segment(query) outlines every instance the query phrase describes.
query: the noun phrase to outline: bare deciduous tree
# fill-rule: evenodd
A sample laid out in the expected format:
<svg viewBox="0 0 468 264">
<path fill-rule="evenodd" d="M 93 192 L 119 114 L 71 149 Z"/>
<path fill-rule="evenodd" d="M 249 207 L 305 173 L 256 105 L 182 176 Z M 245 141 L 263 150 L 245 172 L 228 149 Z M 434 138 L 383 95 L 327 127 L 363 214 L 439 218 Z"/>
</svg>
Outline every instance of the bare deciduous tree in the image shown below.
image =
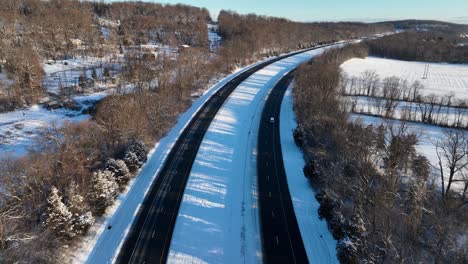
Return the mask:
<svg viewBox="0 0 468 264">
<path fill-rule="evenodd" d="M 442 195 L 444 196 L 448 195 L 451 189 L 452 185 L 455 181 L 460 180 L 458 177 L 462 176 L 468 165 L 467 154 L 467 139 L 465 134 L 463 131 L 455 130 L 446 130 L 444 134 L 445 139 L 437 141 L 436 145 L 437 155 L 438 157 L 442 188 Z M 446 180 L 447 182 L 447 186 L 444 190 Z M 444 174 L 448 171 L 448 175 Z"/>
</svg>

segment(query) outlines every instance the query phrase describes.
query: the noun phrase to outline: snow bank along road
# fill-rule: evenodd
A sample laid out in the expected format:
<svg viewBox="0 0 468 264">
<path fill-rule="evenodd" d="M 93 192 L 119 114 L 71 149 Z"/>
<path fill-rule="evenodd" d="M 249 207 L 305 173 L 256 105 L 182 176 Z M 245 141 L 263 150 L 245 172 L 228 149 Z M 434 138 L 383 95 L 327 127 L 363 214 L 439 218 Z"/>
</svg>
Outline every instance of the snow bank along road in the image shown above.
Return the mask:
<svg viewBox="0 0 468 264">
<path fill-rule="evenodd" d="M 262 234 L 263 258 L 266 263 L 308 263 L 307 256 L 295 214 L 289 190 L 284 165 L 280 137 L 280 129 L 279 120 L 282 100 L 285 93 L 293 78 L 292 71 L 280 81 L 273 89 L 267 99 L 262 115 L 259 132 L 258 143 L 258 154 L 257 158 L 258 166 L 258 185 L 261 228 Z"/>
<path fill-rule="evenodd" d="M 189 123 L 175 143 L 149 191 L 128 234 L 117 259 L 117 263 L 162 263 L 166 261 L 173 231 L 186 184 L 194 161 L 204 135 L 219 109 L 234 89 L 246 79 L 259 70 L 275 62 L 298 54 L 303 52 L 298 52 L 273 59 L 251 68 L 229 82 L 208 100 Z"/>
</svg>

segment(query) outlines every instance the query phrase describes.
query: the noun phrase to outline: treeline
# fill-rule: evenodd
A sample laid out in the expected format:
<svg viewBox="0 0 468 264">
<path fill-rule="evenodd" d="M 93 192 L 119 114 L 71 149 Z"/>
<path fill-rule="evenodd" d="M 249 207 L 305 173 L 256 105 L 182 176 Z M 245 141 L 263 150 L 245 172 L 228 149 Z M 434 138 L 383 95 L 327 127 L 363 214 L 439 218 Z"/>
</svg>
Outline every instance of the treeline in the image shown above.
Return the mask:
<svg viewBox="0 0 468 264">
<path fill-rule="evenodd" d="M 296 76 L 296 84 L 294 90 L 294 106 L 299 125 L 294 134 L 296 143 L 303 149 L 307 162 L 304 172 L 318 191 L 317 199 L 320 203 L 319 215 L 326 219 L 334 238 L 338 240 L 338 258 L 343 263 L 462 263 L 467 259 L 466 242 L 459 243 L 458 237 L 467 230 L 467 210 L 463 206 L 465 199 L 449 188 L 444 190 L 444 199 L 430 179 L 431 166 L 426 158 L 416 153 L 415 146 L 418 140 L 415 134 L 408 133 L 406 124 L 383 126 L 366 125 L 359 123 L 348 123 L 347 102 L 341 98 L 340 64 L 351 57 L 365 57 L 367 49 L 360 46 L 349 46 L 339 50 L 333 50 L 299 67 Z M 441 168 L 449 168 L 451 158 L 465 160 L 466 152 L 460 132 L 448 132 L 451 136 L 442 142 L 445 152 L 441 152 Z M 453 176 L 460 177 L 459 170 L 466 170 L 466 162 L 456 162 Z"/>
<path fill-rule="evenodd" d="M 460 40 L 459 35 L 455 35 L 433 31 L 404 31 L 406 32 L 387 36 L 366 42 L 370 50 L 370 55 L 402 60 L 411 61 L 441 62 L 452 63 L 468 63 L 468 46 L 464 46 L 458 45 Z"/>
<path fill-rule="evenodd" d="M 218 18 L 220 34 L 223 38 L 223 48 L 220 53 L 229 61 L 241 62 L 248 58 L 256 58 L 267 55 L 276 54 L 289 51 L 313 46 L 318 44 L 360 37 L 394 30 L 391 25 L 381 24 L 347 23 L 299 23 L 290 21 L 285 19 L 253 15 L 240 15 L 234 12 L 228 11 L 221 11 Z"/>
</svg>

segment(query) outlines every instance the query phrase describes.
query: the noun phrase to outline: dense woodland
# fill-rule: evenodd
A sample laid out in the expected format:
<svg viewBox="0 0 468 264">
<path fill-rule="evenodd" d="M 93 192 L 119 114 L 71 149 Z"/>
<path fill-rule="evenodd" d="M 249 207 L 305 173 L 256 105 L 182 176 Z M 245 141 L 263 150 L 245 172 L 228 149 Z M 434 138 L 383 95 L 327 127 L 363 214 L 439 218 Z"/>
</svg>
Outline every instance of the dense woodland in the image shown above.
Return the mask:
<svg viewBox="0 0 468 264">
<path fill-rule="evenodd" d="M 468 257 L 466 237 L 468 211 L 466 207 L 466 195 L 452 190 L 453 184 L 456 180 L 468 182 L 466 178 L 468 157 L 467 140 L 464 132 L 455 130 L 446 133 L 446 138 L 437 143 L 441 171 L 448 169 L 450 175 L 442 175 L 442 179 L 450 181 L 448 186 L 438 186 L 430 179 L 431 166 L 426 158 L 416 153 L 415 146 L 418 141 L 417 135 L 410 133 L 404 122 L 398 125 L 367 126 L 359 122 L 349 123 L 348 118 L 349 101 L 342 98 L 341 88 L 344 80 L 340 72 L 339 65 L 350 58 L 367 56 L 367 47 L 356 45 L 328 52 L 301 66 L 297 71 L 294 92 L 294 105 L 299 125 L 294 134 L 296 143 L 302 148 L 308 162 L 303 171 L 318 192 L 317 198 L 321 205 L 318 213 L 327 221 L 334 237 L 339 241 L 337 247 L 339 260 L 343 263 L 465 263 Z"/>
<path fill-rule="evenodd" d="M 467 38 L 461 38 L 459 34 L 434 31 L 416 31 L 410 30 L 400 34 L 396 34 L 366 42 L 370 49 L 370 55 L 378 56 L 388 58 L 411 61 L 441 62 L 454 63 L 468 63 L 468 47 L 462 44 L 468 42 Z"/>
<path fill-rule="evenodd" d="M 330 42 L 338 40 L 350 39 L 373 34 L 391 31 L 393 30 L 393 26 L 385 24 L 343 23 L 297 23 L 285 19 L 251 15 L 244 16 L 230 11 L 221 11 L 218 20 L 220 28 L 220 33 L 224 40 L 224 48 L 220 53 L 230 62 L 241 62 L 247 59 L 257 58 L 262 56 L 276 54 L 292 50 L 306 48 L 322 43 Z"/>
<path fill-rule="evenodd" d="M 63 0 L 1 0 L 0 5 L 0 68 L 12 81 L 0 87 L 0 103 L 10 109 L 39 102 L 46 92 L 41 81 L 44 76 L 41 62 L 77 57 L 119 58 L 121 71 L 113 76 L 114 93 L 100 102 L 92 111 L 93 120 L 46 129 L 26 156 L 19 158 L 4 157 L 0 162 L 1 189 L 0 202 L 0 263 L 64 263 L 60 253 L 64 245 L 74 247 L 117 196 L 145 162 L 148 148 L 166 134 L 177 118 L 192 102 L 191 93 L 207 88 L 212 81 L 228 73 L 234 68 L 273 54 L 311 46 L 321 42 L 328 42 L 362 36 L 393 29 L 385 25 L 349 23 L 302 24 L 280 19 L 249 15 L 245 16 L 223 11 L 219 16 L 220 32 L 226 40 L 217 54 L 209 51 L 206 23 L 211 20 L 206 9 L 177 5 L 166 5 L 131 2 L 106 4 L 102 2 Z M 154 56 L 139 44 L 162 44 L 177 50 L 177 54 L 161 54 Z M 176 49 L 184 43 L 192 47 L 186 50 Z"/>
</svg>

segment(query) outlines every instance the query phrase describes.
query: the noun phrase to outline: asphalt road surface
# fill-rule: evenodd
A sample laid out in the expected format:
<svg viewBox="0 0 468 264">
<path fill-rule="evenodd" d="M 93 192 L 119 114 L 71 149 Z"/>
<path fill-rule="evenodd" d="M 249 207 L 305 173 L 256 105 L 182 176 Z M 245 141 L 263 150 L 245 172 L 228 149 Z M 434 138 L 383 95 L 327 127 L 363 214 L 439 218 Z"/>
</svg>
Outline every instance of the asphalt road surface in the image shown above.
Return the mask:
<svg viewBox="0 0 468 264">
<path fill-rule="evenodd" d="M 294 210 L 288 186 L 284 166 L 280 138 L 280 123 L 279 121 L 281 105 L 284 94 L 293 78 L 293 74 L 291 73 L 278 82 L 271 92 L 266 102 L 262 115 L 259 132 L 257 164 L 260 218 L 262 241 L 263 257 L 264 263 L 308 263 L 308 260 Z"/>
<path fill-rule="evenodd" d="M 116 263 L 165 263 L 168 255 L 172 234 L 187 181 L 195 158 L 202 140 L 211 122 L 224 102 L 236 87 L 255 72 L 277 61 L 306 51 L 301 51 L 267 61 L 256 66 L 239 75 L 224 86 L 206 102 L 184 130 L 171 150 L 143 202 L 126 239 L 118 254 Z M 285 229 L 282 223 L 277 225 L 281 230 Z M 309 49 L 310 50 L 320 48 L 321 46 Z M 283 247 L 283 240 L 281 240 L 281 247 Z"/>
</svg>

